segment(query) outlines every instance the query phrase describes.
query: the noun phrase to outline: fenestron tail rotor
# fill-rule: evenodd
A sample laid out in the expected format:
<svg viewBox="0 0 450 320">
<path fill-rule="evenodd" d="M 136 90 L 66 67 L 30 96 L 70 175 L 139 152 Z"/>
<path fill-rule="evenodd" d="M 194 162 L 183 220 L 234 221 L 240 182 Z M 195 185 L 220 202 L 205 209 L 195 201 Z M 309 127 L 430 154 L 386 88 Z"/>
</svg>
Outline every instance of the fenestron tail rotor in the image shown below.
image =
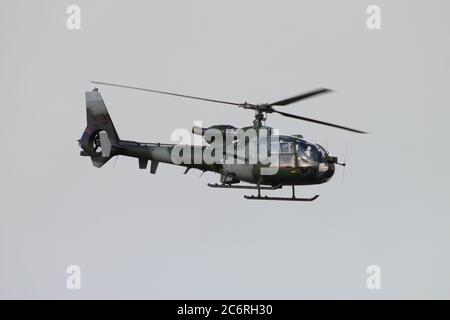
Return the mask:
<svg viewBox="0 0 450 320">
<path fill-rule="evenodd" d="M 91 83 L 101 85 L 123 88 L 149 92 L 162 94 L 186 98 L 236 106 L 246 109 L 251 109 L 256 111 L 255 120 L 255 126 L 260 126 L 262 122 L 265 118 L 263 114 L 276 113 L 286 117 L 332 127 L 356 133 L 367 133 L 367 132 L 335 124 L 309 118 L 288 113 L 279 111 L 273 108 L 273 106 L 285 106 L 322 94 L 332 92 L 332 89 L 320 88 L 300 94 L 295 96 L 268 104 L 253 104 L 245 102 L 242 103 L 232 102 L 221 100 L 206 98 L 183 94 L 145 88 L 120 84 L 96 81 L 91 81 Z"/>
</svg>

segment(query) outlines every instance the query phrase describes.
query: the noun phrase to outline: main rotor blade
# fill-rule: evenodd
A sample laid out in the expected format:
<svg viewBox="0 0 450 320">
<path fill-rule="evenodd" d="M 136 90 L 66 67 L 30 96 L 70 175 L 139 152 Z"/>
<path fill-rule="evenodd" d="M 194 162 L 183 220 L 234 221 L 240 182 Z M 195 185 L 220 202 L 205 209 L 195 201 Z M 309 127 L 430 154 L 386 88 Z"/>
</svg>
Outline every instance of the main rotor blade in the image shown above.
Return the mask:
<svg viewBox="0 0 450 320">
<path fill-rule="evenodd" d="M 357 133 L 365 134 L 369 132 L 366 132 L 354 129 L 347 127 L 342 126 L 335 124 L 325 122 L 313 119 L 300 116 L 274 110 L 273 112 L 278 113 L 284 116 L 296 119 L 302 120 L 319 124 L 333 127 L 349 131 Z"/>
<path fill-rule="evenodd" d="M 233 105 L 239 106 L 242 104 L 238 103 L 230 102 L 212 99 L 204 98 L 193 96 L 187 95 L 168 92 L 137 87 L 125 85 L 110 83 L 95 81 L 91 81 L 91 83 L 96 84 L 110 86 L 124 88 L 143 91 L 157 93 L 187 98 L 205 101 L 219 103 Z"/>
<path fill-rule="evenodd" d="M 325 88 L 318 88 L 320 89 L 313 90 L 293 97 L 286 99 L 282 100 L 269 104 L 269 106 L 283 106 L 291 104 L 298 101 L 306 99 L 312 97 L 316 95 L 323 94 L 328 92 L 332 92 L 333 90 Z"/>
</svg>

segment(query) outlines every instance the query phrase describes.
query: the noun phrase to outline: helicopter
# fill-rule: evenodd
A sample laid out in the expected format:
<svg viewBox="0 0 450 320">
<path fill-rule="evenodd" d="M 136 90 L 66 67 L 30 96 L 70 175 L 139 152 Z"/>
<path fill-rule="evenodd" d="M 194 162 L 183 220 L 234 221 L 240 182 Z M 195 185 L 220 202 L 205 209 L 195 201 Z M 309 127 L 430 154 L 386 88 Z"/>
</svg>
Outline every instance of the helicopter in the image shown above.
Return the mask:
<svg viewBox="0 0 450 320">
<path fill-rule="evenodd" d="M 125 85 L 105 82 L 91 81 L 92 84 L 143 91 L 234 106 L 255 111 L 253 125 L 242 128 L 237 128 L 231 125 L 216 125 L 205 128 L 196 126 L 192 127 L 192 134 L 202 136 L 207 145 L 151 143 L 124 140 L 120 139 L 98 88 L 86 93 L 86 103 L 87 125 L 78 143 L 82 150 L 79 155 L 90 157 L 94 167 L 101 167 L 116 155 L 137 158 L 140 169 L 146 169 L 150 161 L 150 174 L 156 174 L 159 162 L 185 167 L 185 175 L 192 169 L 220 174 L 220 183 L 208 184 L 210 188 L 235 189 L 250 189 L 257 190 L 257 195 L 244 195 L 244 199 L 259 200 L 315 201 L 320 195 L 309 197 L 295 197 L 295 186 L 321 184 L 330 180 L 335 172 L 335 165 L 346 166 L 335 156 L 331 156 L 327 150 L 319 144 L 308 141 L 301 135 L 281 135 L 274 129 L 265 125 L 268 114 L 278 114 L 286 117 L 332 127 L 356 133 L 363 134 L 367 132 L 339 125 L 292 114 L 277 110 L 273 107 L 283 107 L 306 99 L 334 91 L 326 88 L 320 88 L 272 103 L 258 104 L 232 102 Z M 292 189 L 292 197 L 261 196 L 261 190 L 276 190 L 284 187 L 289 185 Z M 204 154 L 210 154 L 209 159 Z"/>
</svg>

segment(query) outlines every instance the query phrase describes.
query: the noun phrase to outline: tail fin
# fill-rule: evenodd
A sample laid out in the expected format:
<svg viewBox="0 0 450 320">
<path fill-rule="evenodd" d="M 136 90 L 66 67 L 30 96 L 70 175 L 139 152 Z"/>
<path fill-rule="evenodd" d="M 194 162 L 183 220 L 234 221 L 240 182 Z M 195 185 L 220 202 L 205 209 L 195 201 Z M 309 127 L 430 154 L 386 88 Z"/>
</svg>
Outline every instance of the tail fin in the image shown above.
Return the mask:
<svg viewBox="0 0 450 320">
<path fill-rule="evenodd" d="M 90 92 L 86 92 L 86 102 L 87 126 L 79 142 L 80 147 L 84 150 L 79 155 L 86 156 L 90 156 L 94 166 L 99 167 L 103 166 L 107 161 L 115 155 L 115 146 L 118 146 L 120 140 L 101 95 L 96 88 Z"/>
</svg>

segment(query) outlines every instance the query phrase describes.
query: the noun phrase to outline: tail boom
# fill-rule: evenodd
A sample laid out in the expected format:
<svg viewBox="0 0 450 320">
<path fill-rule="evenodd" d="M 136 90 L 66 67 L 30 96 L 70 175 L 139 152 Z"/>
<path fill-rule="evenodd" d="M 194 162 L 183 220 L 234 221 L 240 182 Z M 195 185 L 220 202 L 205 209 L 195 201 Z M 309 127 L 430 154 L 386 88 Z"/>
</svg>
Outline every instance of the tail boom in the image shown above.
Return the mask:
<svg viewBox="0 0 450 320">
<path fill-rule="evenodd" d="M 178 165 L 190 168 L 197 168 L 204 171 L 218 171 L 217 165 L 207 165 L 197 156 L 202 154 L 203 146 L 187 146 L 190 156 L 187 163 L 179 163 L 173 160 L 172 155 L 175 144 L 148 143 L 120 140 L 102 97 L 96 88 L 95 89 L 90 92 L 86 92 L 86 109 L 87 125 L 78 143 L 82 149 L 80 156 L 90 156 L 94 167 L 101 167 L 110 159 L 115 156 L 121 155 L 131 157 L 138 158 L 139 162 L 139 167 L 142 169 L 146 168 L 148 161 L 152 161 L 150 172 L 155 173 L 159 162 Z"/>
</svg>

